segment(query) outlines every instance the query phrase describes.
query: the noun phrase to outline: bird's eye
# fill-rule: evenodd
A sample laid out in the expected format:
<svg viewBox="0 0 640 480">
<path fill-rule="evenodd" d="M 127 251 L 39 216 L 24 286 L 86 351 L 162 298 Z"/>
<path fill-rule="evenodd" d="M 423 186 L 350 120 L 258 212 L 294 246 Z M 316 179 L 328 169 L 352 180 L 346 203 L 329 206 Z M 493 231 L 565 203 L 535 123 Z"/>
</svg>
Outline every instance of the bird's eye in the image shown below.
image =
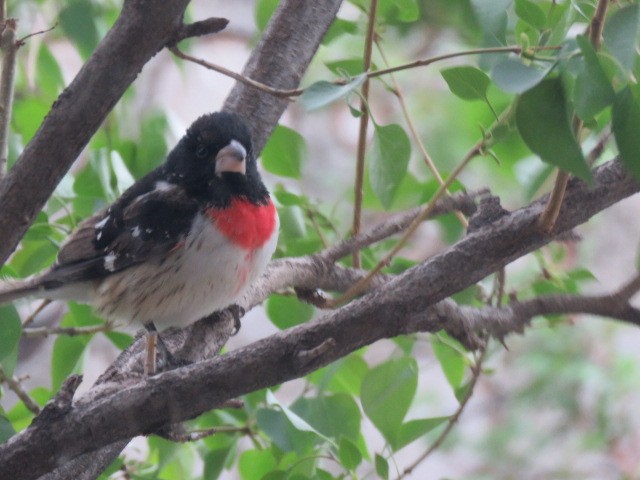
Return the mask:
<svg viewBox="0 0 640 480">
<path fill-rule="evenodd" d="M 207 148 L 203 146 L 199 146 L 196 151 L 196 156 L 201 159 L 206 157 L 208 154 L 209 153 Z"/>
</svg>

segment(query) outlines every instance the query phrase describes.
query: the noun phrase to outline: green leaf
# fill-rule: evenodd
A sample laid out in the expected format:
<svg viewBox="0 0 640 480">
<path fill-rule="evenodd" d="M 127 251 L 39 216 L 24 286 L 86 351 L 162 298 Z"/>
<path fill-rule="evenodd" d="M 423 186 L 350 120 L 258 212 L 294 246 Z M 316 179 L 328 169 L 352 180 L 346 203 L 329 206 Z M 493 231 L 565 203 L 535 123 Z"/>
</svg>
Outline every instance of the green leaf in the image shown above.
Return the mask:
<svg viewBox="0 0 640 480">
<path fill-rule="evenodd" d="M 34 414 L 29 410 L 27 408 L 23 402 L 18 402 L 7 414 L 8 419 L 10 420 L 13 426 L 17 431 L 21 431 L 29 426 L 34 418 Z M 50 391 L 42 387 L 37 387 L 28 392 L 30 396 L 38 405 L 42 407 L 51 399 L 52 395 Z"/>
<path fill-rule="evenodd" d="M 336 18 L 330 26 L 322 40 L 322 44 L 326 45 L 337 38 L 345 34 L 350 34 L 352 35 L 357 33 L 358 27 L 356 22 L 339 18 Z M 362 60 L 360 60 L 360 64 L 362 67 Z"/>
<path fill-rule="evenodd" d="M 356 442 L 360 433 L 361 414 L 360 410 L 351 396 L 344 394 L 336 394 L 334 395 L 323 395 L 313 398 L 300 397 L 292 406 L 291 410 L 305 420 L 316 430 L 327 437 L 337 439 L 344 437 Z"/>
<path fill-rule="evenodd" d="M 104 334 L 118 349 L 123 350 L 129 346 L 132 342 L 133 338 L 132 336 L 124 333 L 119 332 L 115 332 L 103 332 Z"/>
<path fill-rule="evenodd" d="M 110 162 L 112 173 L 112 186 L 116 192 L 120 195 L 133 184 L 135 180 L 118 151 L 111 151 L 109 155 Z"/>
<path fill-rule="evenodd" d="M 378 454 L 375 454 L 375 466 L 376 472 L 381 479 L 387 480 L 389 477 L 389 467 L 388 462 L 385 458 Z"/>
<path fill-rule="evenodd" d="M 471 0 L 471 5 L 477 20 L 479 24 L 489 38 L 495 41 L 491 43 L 504 43 L 503 41 L 507 25 L 507 10 L 514 0 Z"/>
<path fill-rule="evenodd" d="M 318 438 L 315 434 L 295 428 L 282 411 L 263 408 L 256 411 L 256 421 L 258 426 L 273 442 L 278 448 L 285 452 L 294 451 L 301 455 L 309 451 Z"/>
<path fill-rule="evenodd" d="M 394 24 L 399 22 L 406 23 L 415 22 L 420 17 L 420 10 L 416 1 L 417 0 L 379 0 L 378 15 L 387 23 Z"/>
<path fill-rule="evenodd" d="M 603 32 L 603 47 L 627 70 L 631 70 L 636 62 L 636 51 L 638 43 L 638 36 L 640 29 L 640 6 L 637 2 L 615 11 L 607 20 Z"/>
<path fill-rule="evenodd" d="M 240 475 L 243 480 L 260 480 L 261 478 L 272 470 L 276 468 L 277 464 L 276 460 L 273 455 L 269 450 L 246 450 L 240 457 L 238 466 L 239 466 Z"/>
<path fill-rule="evenodd" d="M 307 230 L 303 210 L 299 207 L 295 206 L 293 207 L 283 207 L 278 209 L 280 224 L 280 230 L 281 240 L 285 240 L 299 238 L 303 238 L 307 237 Z"/>
<path fill-rule="evenodd" d="M 369 167 L 370 180 L 373 191 L 386 210 L 390 208 L 398 188 L 406 174 L 411 152 L 410 140 L 404 130 L 397 123 L 383 126 L 375 126 L 373 145 Z"/>
<path fill-rule="evenodd" d="M 628 169 L 635 177 L 640 179 L 640 135 L 638 135 L 638 127 L 640 124 L 640 89 L 637 85 L 632 86 L 628 86 L 617 94 L 613 105 L 612 114 L 612 129 L 615 139 L 622 161 Z"/>
<path fill-rule="evenodd" d="M 0 305 L 0 361 L 7 374 L 12 374 L 17 360 L 19 342 L 21 334 L 21 320 L 14 306 L 10 305 Z"/>
<path fill-rule="evenodd" d="M 204 473 L 203 478 L 208 479 L 217 479 L 222 472 L 231 452 L 231 448 L 227 447 L 209 450 L 204 457 Z"/>
<path fill-rule="evenodd" d="M 452 93 L 461 98 L 467 100 L 486 100 L 487 89 L 490 83 L 490 79 L 483 71 L 471 66 L 461 66 L 444 69 L 440 72 Z"/>
<path fill-rule="evenodd" d="M 589 120 L 607 106 L 611 104 L 615 97 L 615 93 L 607 77 L 595 51 L 586 37 L 582 36 L 577 36 L 577 42 L 583 54 L 584 61 L 582 70 L 577 76 L 574 90 L 575 108 L 577 115 L 584 120 Z"/>
<path fill-rule="evenodd" d="M 275 326 L 282 330 L 305 322 L 311 319 L 313 315 L 314 309 L 311 305 L 302 302 L 293 296 L 271 295 L 267 302 L 266 310 L 269 318 Z"/>
<path fill-rule="evenodd" d="M 432 430 L 446 422 L 451 417 L 443 416 L 445 417 L 440 417 L 412 420 L 402 425 L 399 432 L 396 442 L 393 446 L 396 451 L 402 448 L 417 439 L 425 435 Z"/>
<path fill-rule="evenodd" d="M 60 66 L 45 43 L 41 43 L 38 51 L 37 66 L 37 71 L 38 87 L 42 89 L 43 93 L 52 100 L 56 98 L 64 86 L 64 82 Z"/>
<path fill-rule="evenodd" d="M 261 32 L 266 27 L 278 4 L 280 0 L 258 0 L 256 4 L 255 11 L 255 19 L 257 27 Z"/>
<path fill-rule="evenodd" d="M 0 407 L 0 444 L 5 442 L 16 433 L 9 419 L 5 416 L 4 412 Z"/>
<path fill-rule="evenodd" d="M 524 141 L 533 152 L 540 156 L 543 161 L 557 166 L 585 180 L 590 181 L 592 177 L 579 145 L 576 140 L 568 118 L 566 99 L 561 80 L 556 78 L 543 81 L 534 88 L 523 94 L 518 103 L 516 111 L 516 124 Z"/>
<path fill-rule="evenodd" d="M 356 445 L 352 442 L 346 438 L 342 437 L 340 440 L 338 454 L 340 461 L 345 468 L 349 470 L 354 470 L 362 461 L 362 455 L 360 451 Z"/>
<path fill-rule="evenodd" d="M 52 390 L 57 391 L 67 377 L 75 371 L 78 365 L 87 344 L 86 340 L 79 337 L 58 336 L 54 344 L 51 366 L 52 386 Z"/>
<path fill-rule="evenodd" d="M 362 75 L 364 67 L 362 57 L 357 57 L 355 58 L 351 58 L 332 61 L 325 63 L 326 67 L 333 73 L 340 76 L 347 75 L 354 78 Z M 375 70 L 378 68 L 372 63 L 371 70 Z"/>
<path fill-rule="evenodd" d="M 273 193 L 277 200 L 281 205 L 286 207 L 297 206 L 301 206 L 306 205 L 308 201 L 305 196 L 295 194 L 286 190 L 281 184 L 277 184 L 275 190 L 271 193 Z"/>
<path fill-rule="evenodd" d="M 70 2 L 60 13 L 59 18 L 60 25 L 65 33 L 77 46 L 83 58 L 87 58 L 93 53 L 98 42 L 98 34 L 95 23 L 97 16 L 91 1 L 87 0 L 75 0 Z"/>
<path fill-rule="evenodd" d="M 415 359 L 408 357 L 388 361 L 372 369 L 364 379 L 361 390 L 361 400 L 363 409 L 367 415 L 389 443 L 394 444 L 403 421 L 413 400 L 417 386 L 417 367 Z"/>
<path fill-rule="evenodd" d="M 315 110 L 323 107 L 348 95 L 360 87 L 367 77 L 364 73 L 353 78 L 347 83 L 343 85 L 339 85 L 325 81 L 321 81 L 314 83 L 305 89 L 300 98 L 301 103 L 307 111 Z"/>
<path fill-rule="evenodd" d="M 280 403 L 271 390 L 267 390 L 266 398 L 268 405 L 278 407 L 296 429 L 305 432 L 312 432 L 324 440 L 336 446 L 332 440 L 313 427 L 306 421 L 292 410 Z"/>
<path fill-rule="evenodd" d="M 144 175 L 154 168 L 161 164 L 164 160 L 168 151 L 166 136 L 168 126 L 166 117 L 162 114 L 156 114 L 144 119 L 142 124 L 139 138 L 134 145 L 134 153 L 132 161 L 126 164 L 136 179 Z M 116 147 L 121 156 L 126 159 L 128 151 L 131 147 L 129 142 L 121 141 Z"/>
<path fill-rule="evenodd" d="M 497 63 L 496 63 L 491 73 L 493 81 L 499 88 L 508 93 L 519 94 L 524 92 L 532 88 L 541 82 L 553 67 L 553 63 L 542 68 L 535 66 L 525 65 L 520 61 L 514 58 L 507 58 Z"/>
<path fill-rule="evenodd" d="M 459 387 L 464 376 L 465 366 L 465 360 L 461 353 L 455 349 L 441 341 L 438 337 L 434 336 L 432 339 L 432 347 L 435 355 L 438 360 L 448 382 L 454 390 Z"/>
<path fill-rule="evenodd" d="M 327 388 L 335 392 L 342 392 L 354 395 L 360 395 L 361 384 L 365 376 L 370 371 L 367 362 L 357 355 L 351 355 L 346 358 L 326 368 L 336 368 L 335 373 L 331 378 L 327 386 Z"/>
<path fill-rule="evenodd" d="M 533 27 L 539 30 L 542 30 L 546 28 L 546 16 L 543 10 L 535 3 L 529 0 L 515 0 L 515 11 L 517 16 L 524 21 Z"/>
<path fill-rule="evenodd" d="M 20 276 L 24 277 L 35 273 L 50 265 L 55 260 L 58 250 L 56 245 L 49 241 L 38 241 L 36 242 L 26 242 L 22 244 L 23 248 L 16 253 L 12 258 L 11 265 Z"/>
<path fill-rule="evenodd" d="M 51 105 L 47 102 L 37 98 L 30 97 L 26 98 L 15 98 L 14 107 L 12 115 L 12 122 L 16 130 L 22 137 L 23 144 L 27 144 L 31 139 L 40 126 Z"/>
<path fill-rule="evenodd" d="M 281 176 L 300 179 L 301 169 L 302 160 L 306 152 L 306 145 L 302 136 L 290 128 L 278 125 L 269 139 L 262 152 L 262 162 L 265 169 L 274 174 Z"/>
</svg>

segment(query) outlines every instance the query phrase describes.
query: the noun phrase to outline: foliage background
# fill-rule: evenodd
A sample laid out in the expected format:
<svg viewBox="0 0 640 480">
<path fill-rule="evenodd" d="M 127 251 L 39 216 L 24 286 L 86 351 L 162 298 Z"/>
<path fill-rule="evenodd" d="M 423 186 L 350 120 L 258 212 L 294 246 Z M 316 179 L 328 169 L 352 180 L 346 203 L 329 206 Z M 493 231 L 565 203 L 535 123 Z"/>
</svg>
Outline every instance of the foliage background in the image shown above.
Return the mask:
<svg viewBox="0 0 640 480">
<path fill-rule="evenodd" d="M 381 342 L 307 378 L 284 385 L 274 393 L 260 392 L 247 396 L 243 411 L 221 410 L 204 415 L 192 426 L 228 425 L 251 430 L 217 435 L 189 445 L 175 445 L 155 437 L 134 442 L 113 472 L 125 465 L 132 478 L 211 478 L 224 469 L 226 478 L 285 478 L 351 475 L 395 477 L 428 447 L 445 425 L 440 419 L 456 411 L 461 390 L 469 379 L 473 356 L 447 338 L 420 335 Z M 491 343 L 478 386 L 458 426 L 440 449 L 412 473 L 417 478 L 635 478 L 640 474 L 638 422 L 638 332 L 629 327 L 587 318 L 538 319 L 524 337 L 508 337 L 505 347 Z M 24 277 L 50 264 L 67 232 L 83 217 L 113 199 L 136 178 L 158 164 L 194 117 L 219 108 L 233 81 L 179 60 L 164 50 L 149 63 L 86 149 L 1 274 Z M 350 231 L 358 121 L 343 100 L 309 112 L 302 101 L 293 102 L 261 158 L 268 183 L 278 200 L 283 227 L 278 256 L 301 255 L 338 240 Z M 43 0 L 9 2 L 9 12 L 20 20 L 19 37 L 60 22 L 54 31 L 29 39 L 20 51 L 10 146 L 9 165 L 33 135 L 53 101 L 81 66 L 118 15 L 121 2 L 76 0 L 70 2 Z M 381 0 L 378 32 L 390 65 L 490 44 L 500 25 L 491 22 L 507 11 L 506 43 L 536 44 L 547 30 L 559 36 L 563 29 L 538 16 L 536 9 L 547 13 L 551 2 Z M 617 285 L 632 274 L 640 230 L 637 197 L 611 208 L 596 221 L 580 229 L 586 240 L 577 244 L 554 244 L 508 268 L 507 289 L 522 298 L 549 292 L 602 291 Z M 486 95 L 491 108 L 483 100 L 467 101 L 452 94 L 439 70 L 456 65 L 476 65 L 489 72 L 495 56 L 461 58 L 395 74 L 419 133 L 440 171 L 449 173 L 494 121 L 491 107 L 500 112 L 515 98 L 490 82 Z M 19 319 L 13 307 L 0 307 L 4 343 L 0 359 L 6 370 L 32 377 L 23 385 L 42 405 L 71 372 L 83 371 L 88 386 L 129 340 L 126 334 L 112 332 L 93 336 L 22 340 L 18 351 Z M 488 156 L 476 159 L 456 184 L 472 190 L 488 186 L 508 208 L 517 208 L 549 189 L 550 167 L 532 154 L 514 130 L 492 148 L 499 162 Z M 194 19 L 220 15 L 232 21 L 220 35 L 184 42 L 191 53 L 239 71 L 275 3 L 267 0 L 256 2 L 193 2 L 189 12 Z M 345 73 L 359 73 L 366 20 L 359 7 L 369 2 L 346 3 L 306 77 L 304 86 Z M 407 175 L 402 175 L 393 196 L 376 195 L 368 180 L 365 190 L 366 224 L 371 225 L 393 212 L 427 201 L 437 185 L 412 144 Z M 230 349 L 313 317 L 314 310 L 291 297 L 277 296 L 244 319 L 242 332 L 228 345 Z M 459 222 L 452 214 L 425 225 L 390 268 L 397 271 L 441 250 L 463 234 Z M 372 83 L 370 107 L 377 125 L 398 124 L 407 129 L 388 77 Z M 100 323 L 87 306 L 50 305 L 36 319 L 37 325 L 49 325 L 61 316 L 64 326 L 84 326 Z M 7 391 L 2 392 L 0 438 L 25 427 L 33 416 Z M 571 36 L 582 32 L 593 15 L 595 2 L 559 2 Z M 419 437 L 402 449 L 397 429 L 411 419 L 423 419 Z M 461 293 L 456 300 L 472 303 L 493 287 L 489 278 L 475 290 Z M 371 267 L 389 245 L 385 244 L 363 252 L 364 266 Z M 593 115 L 593 131 L 599 133 L 611 119 L 609 108 Z M 402 157 L 409 136 L 391 135 L 393 153 Z M 18 313 L 24 319 L 38 304 L 20 304 Z M 616 144 L 608 142 L 603 159 L 612 158 Z M 587 150 L 599 139 L 597 133 L 586 140 Z M 382 68 L 385 62 L 377 51 L 373 63 Z M 349 97 L 349 106 L 358 108 L 356 95 Z M 612 6 L 612 11 L 629 6 L 630 2 Z M 370 135 L 369 152 L 376 140 Z"/>
</svg>

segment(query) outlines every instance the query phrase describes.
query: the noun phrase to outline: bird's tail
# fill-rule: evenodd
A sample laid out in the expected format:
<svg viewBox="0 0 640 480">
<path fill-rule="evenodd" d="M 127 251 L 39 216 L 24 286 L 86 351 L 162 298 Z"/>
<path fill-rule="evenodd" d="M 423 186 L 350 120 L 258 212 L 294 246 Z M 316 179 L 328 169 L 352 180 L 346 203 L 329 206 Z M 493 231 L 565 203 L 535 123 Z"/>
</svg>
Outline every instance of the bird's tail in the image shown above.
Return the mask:
<svg viewBox="0 0 640 480">
<path fill-rule="evenodd" d="M 31 295 L 37 294 L 37 292 L 42 290 L 42 285 L 41 278 L 36 276 L 24 279 L 25 280 L 18 280 L 0 281 L 0 304 L 8 303 L 20 298 Z"/>
</svg>

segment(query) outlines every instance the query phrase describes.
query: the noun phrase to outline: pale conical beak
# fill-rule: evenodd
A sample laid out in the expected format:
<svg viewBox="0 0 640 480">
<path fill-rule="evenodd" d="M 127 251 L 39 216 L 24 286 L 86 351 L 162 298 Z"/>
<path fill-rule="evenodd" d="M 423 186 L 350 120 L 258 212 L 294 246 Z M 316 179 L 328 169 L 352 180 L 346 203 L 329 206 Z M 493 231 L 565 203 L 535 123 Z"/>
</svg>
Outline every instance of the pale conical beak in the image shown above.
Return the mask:
<svg viewBox="0 0 640 480">
<path fill-rule="evenodd" d="M 240 142 L 233 140 L 230 143 L 219 151 L 216 157 L 215 164 L 215 174 L 218 176 L 225 172 L 234 172 L 243 174 L 246 174 L 246 158 L 247 152 Z"/>
</svg>

